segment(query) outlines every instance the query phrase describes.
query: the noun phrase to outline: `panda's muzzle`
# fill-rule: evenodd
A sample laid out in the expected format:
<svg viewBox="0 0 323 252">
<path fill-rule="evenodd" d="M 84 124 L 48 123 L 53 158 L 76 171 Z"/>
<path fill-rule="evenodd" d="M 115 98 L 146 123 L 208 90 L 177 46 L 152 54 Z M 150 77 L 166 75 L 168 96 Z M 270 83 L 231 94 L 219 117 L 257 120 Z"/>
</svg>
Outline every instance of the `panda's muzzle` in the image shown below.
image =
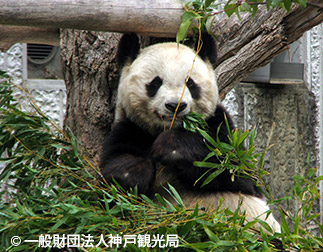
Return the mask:
<svg viewBox="0 0 323 252">
<path fill-rule="evenodd" d="M 179 106 L 178 105 L 178 103 L 173 103 L 169 102 L 171 103 L 165 103 L 165 105 L 166 109 L 173 113 L 175 113 L 177 106 L 178 106 L 177 113 L 179 113 L 184 110 L 187 106 L 188 105 L 184 102 L 181 102 Z"/>
</svg>

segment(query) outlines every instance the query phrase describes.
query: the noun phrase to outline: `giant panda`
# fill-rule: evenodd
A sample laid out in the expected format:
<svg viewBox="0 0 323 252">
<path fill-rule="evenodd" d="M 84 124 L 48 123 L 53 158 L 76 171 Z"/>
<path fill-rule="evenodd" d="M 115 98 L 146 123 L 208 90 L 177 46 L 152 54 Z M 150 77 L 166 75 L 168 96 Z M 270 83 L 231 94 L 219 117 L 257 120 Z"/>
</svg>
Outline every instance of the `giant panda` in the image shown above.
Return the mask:
<svg viewBox="0 0 323 252">
<path fill-rule="evenodd" d="M 193 162 L 203 160 L 209 152 L 204 139 L 199 133 L 195 133 L 184 130 L 182 126 L 183 117 L 189 113 L 194 112 L 204 115 L 209 129 L 209 134 L 215 138 L 219 127 L 218 136 L 222 142 L 228 142 L 227 135 L 227 129 L 224 122 L 226 115 L 231 129 L 235 128 L 229 115 L 220 103 L 217 83 L 212 65 L 216 60 L 216 47 L 215 42 L 209 34 L 202 34 L 202 46 L 196 58 L 196 51 L 184 45 L 173 42 L 167 42 L 152 45 L 140 50 L 138 37 L 134 34 L 126 34 L 120 39 L 117 55 L 119 63 L 123 65 L 117 93 L 115 119 L 113 127 L 103 146 L 102 156 L 100 166 L 102 174 L 107 182 L 112 182 L 114 178 L 125 190 L 137 186 L 138 192 L 153 197 L 156 192 L 167 198 L 164 187 L 169 183 L 178 191 L 187 207 L 195 207 L 196 203 L 201 207 L 208 209 L 216 208 L 221 197 L 223 200 L 223 206 L 234 212 L 241 203 L 240 210 L 246 213 L 247 219 L 251 220 L 256 217 L 266 221 L 276 233 L 280 231 L 280 226 L 271 214 L 268 216 L 264 213 L 269 210 L 263 195 L 260 190 L 251 179 L 237 177 L 232 181 L 230 172 L 224 172 L 207 185 L 201 188 L 201 182 L 195 183 L 204 173 L 205 169 L 193 166 Z M 177 112 L 173 127 L 169 129 L 177 106 L 180 100 L 185 82 L 189 75 L 187 85 Z"/>
</svg>

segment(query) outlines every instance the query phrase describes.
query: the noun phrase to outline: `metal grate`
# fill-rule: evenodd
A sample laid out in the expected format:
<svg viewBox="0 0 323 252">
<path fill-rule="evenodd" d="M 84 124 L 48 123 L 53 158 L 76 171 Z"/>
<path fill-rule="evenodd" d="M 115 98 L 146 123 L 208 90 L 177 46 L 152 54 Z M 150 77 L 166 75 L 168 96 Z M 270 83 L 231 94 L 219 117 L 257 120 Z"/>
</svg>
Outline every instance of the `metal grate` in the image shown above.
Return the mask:
<svg viewBox="0 0 323 252">
<path fill-rule="evenodd" d="M 38 44 L 27 44 L 27 53 L 28 61 L 35 64 L 45 64 L 49 62 L 54 56 L 56 51 L 56 47 L 48 45 Z"/>
</svg>

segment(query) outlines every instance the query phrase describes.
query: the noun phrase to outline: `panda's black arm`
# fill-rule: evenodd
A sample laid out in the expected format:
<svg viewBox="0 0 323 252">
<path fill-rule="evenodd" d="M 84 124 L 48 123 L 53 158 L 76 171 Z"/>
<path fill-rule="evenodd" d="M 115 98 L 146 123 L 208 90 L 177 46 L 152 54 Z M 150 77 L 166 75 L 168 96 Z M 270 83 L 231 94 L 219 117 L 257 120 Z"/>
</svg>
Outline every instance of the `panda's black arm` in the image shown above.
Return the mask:
<svg viewBox="0 0 323 252">
<path fill-rule="evenodd" d="M 107 182 L 111 183 L 113 177 L 124 189 L 134 188 L 137 184 L 139 193 L 147 194 L 150 192 L 152 184 L 154 180 L 155 170 L 153 163 L 148 157 L 154 138 L 148 134 L 129 120 L 125 120 L 116 124 L 110 133 L 103 146 L 103 153 L 100 164 L 101 172 Z"/>
<path fill-rule="evenodd" d="M 202 161 L 207 155 L 210 152 L 206 146 L 204 142 L 202 137 L 197 133 L 188 132 L 180 129 L 171 129 L 173 130 L 168 130 L 160 134 L 154 143 L 152 147 L 152 157 L 155 162 L 160 162 L 164 165 L 173 168 L 168 170 L 174 171 L 174 176 L 176 176 L 181 180 L 188 184 L 191 188 L 193 186 L 194 182 L 206 172 L 206 169 L 195 167 L 193 164 L 194 161 Z"/>
<path fill-rule="evenodd" d="M 194 161 L 202 161 L 207 155 L 210 152 L 205 143 L 202 136 L 198 133 L 194 133 L 187 131 L 182 128 L 178 128 L 176 129 L 168 130 L 160 134 L 155 141 L 152 147 L 152 156 L 155 161 L 159 161 L 165 163 L 177 165 L 178 164 L 193 164 Z M 221 142 L 228 142 L 228 130 L 225 123 L 225 116 L 226 114 L 230 129 L 234 129 L 233 123 L 229 115 L 221 105 L 218 105 L 216 110 L 212 116 L 206 121 L 208 125 L 208 132 L 215 140 L 217 133 Z M 198 175 L 201 175 L 206 171 L 195 167 L 191 169 Z M 185 169 L 188 173 L 190 169 Z"/>
<path fill-rule="evenodd" d="M 250 179 L 236 178 L 234 182 L 231 181 L 231 174 L 228 172 L 224 172 L 209 183 L 208 185 L 201 187 L 205 177 L 196 184 L 195 183 L 208 169 L 197 167 L 193 165 L 193 161 L 202 161 L 210 151 L 208 149 L 201 135 L 197 133 L 188 132 L 182 129 L 175 129 L 166 131 L 159 135 L 152 147 L 153 159 L 173 168 L 175 176 L 191 189 L 194 185 L 194 188 L 199 191 L 223 191 L 240 192 L 257 196 L 261 195 L 259 190 Z M 220 127 L 218 135 L 221 142 L 228 142 L 227 134 L 228 130 L 225 124 L 224 114 L 226 114 L 230 129 L 234 128 L 232 120 L 222 106 L 218 106 L 217 110 L 213 116 L 207 120 L 209 128 L 209 134 L 215 139 L 218 127 Z M 215 157 L 209 162 L 218 162 Z"/>
<path fill-rule="evenodd" d="M 194 161 L 202 161 L 207 155 L 210 152 L 202 136 L 198 133 L 192 133 L 181 128 L 177 129 L 168 130 L 160 134 L 152 146 L 152 152 L 153 160 L 161 162 L 165 165 L 172 166 L 176 169 L 179 179 L 186 181 L 192 186 L 207 170 L 203 168 L 195 167 L 193 164 Z M 220 141 L 227 142 L 227 129 L 224 121 L 225 119 L 224 115 L 227 113 L 222 106 L 219 105 L 213 116 L 208 119 L 207 122 L 210 134 L 212 138 L 216 138 L 218 127 L 220 127 L 218 135 Z M 233 123 L 229 116 L 227 116 L 230 128 L 233 128 Z M 218 160 L 211 160 L 216 162 Z M 213 184 L 217 187 L 216 183 Z"/>
<path fill-rule="evenodd" d="M 206 168 L 197 167 L 193 165 L 194 161 L 202 161 L 210 151 L 209 151 L 200 135 L 195 133 L 186 132 L 176 129 L 170 130 L 164 132 L 158 137 L 153 145 L 152 151 L 153 160 L 171 168 L 166 170 L 173 172 L 173 176 L 180 180 L 182 184 L 191 190 L 192 188 L 197 191 L 220 192 L 229 191 L 239 193 L 239 192 L 259 197 L 263 197 L 259 189 L 255 186 L 254 182 L 250 179 L 236 177 L 232 183 L 231 179 L 231 175 L 227 170 L 215 178 L 208 184 L 202 187 L 201 186 L 207 176 L 196 182 L 207 170 Z M 215 157 L 210 160 L 207 162 L 218 162 Z"/>
</svg>

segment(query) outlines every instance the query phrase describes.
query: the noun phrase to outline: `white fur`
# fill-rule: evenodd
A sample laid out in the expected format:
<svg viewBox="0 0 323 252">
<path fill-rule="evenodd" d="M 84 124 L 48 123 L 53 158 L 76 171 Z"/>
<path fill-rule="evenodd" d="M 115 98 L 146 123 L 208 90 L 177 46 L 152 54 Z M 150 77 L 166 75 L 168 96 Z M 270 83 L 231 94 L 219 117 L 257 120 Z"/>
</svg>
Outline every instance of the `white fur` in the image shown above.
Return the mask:
<svg viewBox="0 0 323 252">
<path fill-rule="evenodd" d="M 178 103 L 182 94 L 185 82 L 191 70 L 195 55 L 193 50 L 185 46 L 174 43 L 163 43 L 150 46 L 142 50 L 133 63 L 124 67 L 121 76 L 119 84 L 115 121 L 119 121 L 128 117 L 140 125 L 153 133 L 160 132 L 165 126 L 169 127 L 173 114 L 168 111 L 164 105 L 167 102 Z M 190 76 L 200 88 L 200 99 L 193 99 L 188 88 L 186 88 L 182 101 L 187 104 L 186 109 L 177 115 L 177 119 L 190 112 L 195 112 L 209 116 L 213 114 L 219 101 L 218 92 L 214 71 L 211 64 L 207 63 L 197 56 L 192 72 Z M 155 96 L 152 98 L 147 97 L 146 85 L 150 83 L 158 75 L 163 81 L 162 85 Z"/>
<path fill-rule="evenodd" d="M 223 208 L 227 208 L 233 212 L 239 207 L 239 203 L 241 203 L 240 208 L 240 215 L 245 213 L 247 221 L 251 221 L 255 218 L 267 222 L 274 232 L 280 233 L 280 226 L 271 213 L 267 216 L 268 211 L 270 210 L 265 200 L 250 195 L 240 194 L 228 192 L 221 192 L 223 193 L 198 194 L 188 193 L 182 196 L 185 205 L 189 207 L 194 207 L 198 201 L 200 207 L 205 207 L 209 211 L 218 208 L 218 203 L 221 198 L 223 199 L 222 206 Z M 254 226 L 259 227 L 262 225 L 258 224 Z"/>
<path fill-rule="evenodd" d="M 267 216 L 267 212 L 270 210 L 264 198 L 258 198 L 254 196 L 229 192 L 194 192 L 190 191 L 171 175 L 167 167 L 157 166 L 156 179 L 154 187 L 154 191 L 158 193 L 172 203 L 176 204 L 175 200 L 164 190 L 168 183 L 175 186 L 183 201 L 185 207 L 194 208 L 198 202 L 200 208 L 205 207 L 207 211 L 211 212 L 213 210 L 218 208 L 220 199 L 222 198 L 222 208 L 227 208 L 233 212 L 240 206 L 240 215 L 245 213 L 247 221 L 251 221 L 257 218 L 268 223 L 274 233 L 275 232 L 280 233 L 280 226 L 279 224 L 271 213 Z M 258 228 L 262 226 L 258 223 L 254 226 Z"/>
</svg>

